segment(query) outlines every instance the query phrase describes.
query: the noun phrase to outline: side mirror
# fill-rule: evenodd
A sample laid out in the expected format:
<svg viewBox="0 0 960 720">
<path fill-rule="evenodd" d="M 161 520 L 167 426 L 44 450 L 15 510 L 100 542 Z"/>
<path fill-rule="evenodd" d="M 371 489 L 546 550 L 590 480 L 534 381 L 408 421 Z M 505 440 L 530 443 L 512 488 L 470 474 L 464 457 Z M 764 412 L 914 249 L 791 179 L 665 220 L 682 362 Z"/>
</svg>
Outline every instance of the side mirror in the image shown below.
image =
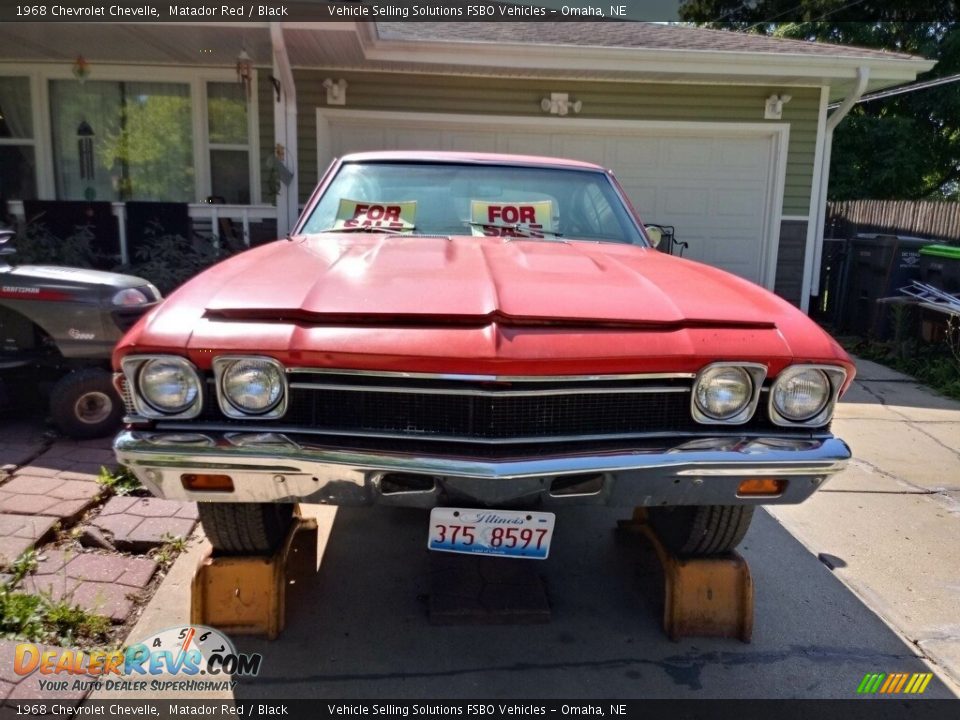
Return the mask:
<svg viewBox="0 0 960 720">
<path fill-rule="evenodd" d="M 653 225 L 646 225 L 645 230 L 648 238 L 654 248 L 658 248 L 662 240 L 663 234 L 663 230 L 659 226 Z"/>
</svg>

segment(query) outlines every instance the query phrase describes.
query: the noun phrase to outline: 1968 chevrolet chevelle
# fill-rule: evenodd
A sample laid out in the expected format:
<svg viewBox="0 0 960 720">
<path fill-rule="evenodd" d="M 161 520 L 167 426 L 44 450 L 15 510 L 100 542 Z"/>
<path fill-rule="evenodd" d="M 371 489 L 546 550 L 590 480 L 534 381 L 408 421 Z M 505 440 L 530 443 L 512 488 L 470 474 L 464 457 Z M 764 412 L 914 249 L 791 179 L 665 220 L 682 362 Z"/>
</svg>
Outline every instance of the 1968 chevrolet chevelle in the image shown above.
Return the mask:
<svg viewBox="0 0 960 720">
<path fill-rule="evenodd" d="M 202 523 L 215 548 L 222 553 L 266 553 L 282 539 L 296 502 L 348 505 L 377 503 L 432 508 L 426 542 L 434 550 L 544 558 L 555 529 L 554 505 L 595 503 L 649 508 L 649 519 L 670 548 L 685 555 L 727 552 L 743 539 L 757 503 L 801 503 L 847 462 L 850 450 L 829 432 L 834 405 L 852 380 L 854 367 L 840 346 L 788 302 L 730 273 L 660 252 L 610 172 L 586 163 L 531 157 L 411 152 L 358 154 L 341 158 L 328 169 L 290 237 L 228 259 L 190 281 L 130 330 L 114 352 L 116 382 L 128 405 L 127 427 L 115 440 L 116 455 L 158 496 L 199 501 Z"/>
</svg>

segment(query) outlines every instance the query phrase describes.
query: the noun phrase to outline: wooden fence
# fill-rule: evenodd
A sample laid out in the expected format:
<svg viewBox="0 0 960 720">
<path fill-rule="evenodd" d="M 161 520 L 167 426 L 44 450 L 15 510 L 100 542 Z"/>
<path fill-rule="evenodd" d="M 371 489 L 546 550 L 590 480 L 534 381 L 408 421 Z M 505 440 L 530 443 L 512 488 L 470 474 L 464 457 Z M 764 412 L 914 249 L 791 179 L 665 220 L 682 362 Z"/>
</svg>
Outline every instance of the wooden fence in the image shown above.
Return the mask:
<svg viewBox="0 0 960 720">
<path fill-rule="evenodd" d="M 885 233 L 921 237 L 944 242 L 960 243 L 960 203 L 948 201 L 859 200 L 831 202 L 827 204 L 825 237 L 849 238 L 859 233 Z"/>
</svg>

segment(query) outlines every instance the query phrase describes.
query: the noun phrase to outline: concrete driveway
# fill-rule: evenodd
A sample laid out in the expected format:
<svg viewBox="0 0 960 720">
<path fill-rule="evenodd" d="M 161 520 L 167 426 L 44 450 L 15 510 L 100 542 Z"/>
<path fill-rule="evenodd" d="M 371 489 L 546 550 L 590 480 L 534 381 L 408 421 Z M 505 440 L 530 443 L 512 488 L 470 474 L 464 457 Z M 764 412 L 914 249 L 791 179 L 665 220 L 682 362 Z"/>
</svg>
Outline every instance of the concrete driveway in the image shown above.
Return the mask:
<svg viewBox="0 0 960 720">
<path fill-rule="evenodd" d="M 261 676 L 237 686 L 236 698 L 580 698 L 703 697 L 758 698 L 790 697 L 851 698 L 866 672 L 936 672 L 923 697 L 955 697 L 960 670 L 960 547 L 960 405 L 930 393 L 905 377 L 863 361 L 861 375 L 838 414 L 835 430 L 852 445 L 857 458 L 851 468 L 805 505 L 758 513 L 741 551 L 751 565 L 757 591 L 754 642 L 694 639 L 671 643 L 660 629 L 661 600 L 654 555 L 640 543 L 616 538 L 613 529 L 624 510 L 575 508 L 559 511 L 552 558 L 538 566 L 549 593 L 553 620 L 546 625 L 434 627 L 428 624 L 426 606 L 431 558 L 425 547 L 426 513 L 394 509 L 306 508 L 320 519 L 320 569 L 290 586 L 287 629 L 276 642 L 236 637 L 239 650 L 264 654 Z M 188 621 L 190 577 L 203 548 L 198 544 L 178 561 L 131 635 L 132 640 Z"/>
</svg>

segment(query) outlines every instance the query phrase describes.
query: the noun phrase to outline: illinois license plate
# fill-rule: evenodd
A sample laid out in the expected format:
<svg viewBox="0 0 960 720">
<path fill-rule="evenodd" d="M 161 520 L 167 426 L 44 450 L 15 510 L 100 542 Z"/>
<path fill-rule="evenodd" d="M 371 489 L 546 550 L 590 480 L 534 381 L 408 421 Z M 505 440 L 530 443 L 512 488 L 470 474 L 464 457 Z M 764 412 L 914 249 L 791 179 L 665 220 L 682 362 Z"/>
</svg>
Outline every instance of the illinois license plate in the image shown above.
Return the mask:
<svg viewBox="0 0 960 720">
<path fill-rule="evenodd" d="M 497 555 L 517 558 L 546 559 L 548 555 L 556 516 L 552 513 L 526 511 L 484 510 L 453 508 L 434 508 L 431 512 L 428 548 L 432 550 L 459 553 Z"/>
</svg>

